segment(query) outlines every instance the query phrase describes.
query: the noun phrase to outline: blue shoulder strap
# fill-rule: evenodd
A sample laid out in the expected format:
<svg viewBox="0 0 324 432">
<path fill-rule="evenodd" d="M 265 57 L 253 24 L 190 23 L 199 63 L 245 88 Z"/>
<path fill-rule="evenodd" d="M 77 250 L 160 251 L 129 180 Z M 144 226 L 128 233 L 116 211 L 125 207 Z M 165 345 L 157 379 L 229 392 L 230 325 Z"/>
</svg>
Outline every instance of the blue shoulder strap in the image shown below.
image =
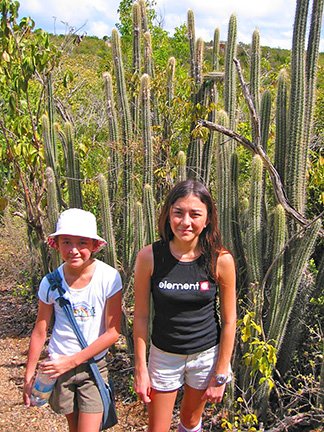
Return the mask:
<svg viewBox="0 0 324 432">
<path fill-rule="evenodd" d="M 57 289 L 60 295 L 56 299 L 56 300 L 62 308 L 66 315 L 77 337 L 82 349 L 86 348 L 88 345 L 84 337 L 82 332 L 79 327 L 75 318 L 71 304 L 69 300 L 63 297 L 65 291 L 62 285 L 62 279 L 58 270 L 58 268 L 51 273 L 47 274 L 46 276 L 50 284 L 50 288 L 49 289 L 53 291 Z M 94 358 L 90 358 L 88 361 L 92 372 L 96 381 L 102 400 L 104 409 L 103 418 L 103 423 L 106 423 L 109 413 L 109 407 L 112 402 L 111 399 L 110 394 L 106 387 L 106 386 L 110 384 L 104 382 Z"/>
</svg>

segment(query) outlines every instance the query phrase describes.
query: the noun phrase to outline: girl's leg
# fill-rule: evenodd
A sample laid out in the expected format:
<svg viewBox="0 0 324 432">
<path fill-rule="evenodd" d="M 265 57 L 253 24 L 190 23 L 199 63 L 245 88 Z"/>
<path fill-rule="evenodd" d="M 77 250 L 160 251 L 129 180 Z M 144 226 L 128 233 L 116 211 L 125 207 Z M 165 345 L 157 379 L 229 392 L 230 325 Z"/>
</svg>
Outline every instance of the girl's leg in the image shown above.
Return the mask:
<svg viewBox="0 0 324 432">
<path fill-rule="evenodd" d="M 180 419 L 181 423 L 184 427 L 188 429 L 192 429 L 196 427 L 200 422 L 201 418 L 206 402 L 205 400 L 202 400 L 202 397 L 205 391 L 206 390 L 198 390 L 193 388 L 186 384 L 185 383 L 184 389 L 184 393 L 181 404 L 180 411 Z"/>
<path fill-rule="evenodd" d="M 67 423 L 68 421 L 69 432 L 77 432 L 78 430 L 78 411 L 76 411 L 66 415 Z"/>
<path fill-rule="evenodd" d="M 81 412 L 79 413 L 78 424 L 78 428 L 77 432 L 98 432 L 99 430 L 103 415 L 103 413 L 102 412 L 98 413 L 87 413 Z"/>
<path fill-rule="evenodd" d="M 148 405 L 148 413 L 149 419 L 148 432 L 169 432 L 172 418 L 173 409 L 175 402 L 177 394 L 177 390 L 171 391 L 167 391 L 163 392 L 152 389 L 151 394 L 150 392 L 151 401 Z"/>
<path fill-rule="evenodd" d="M 101 422 L 103 413 L 86 413 L 77 411 L 67 415 L 66 416 L 69 428 L 69 432 L 98 432 L 100 427 Z"/>
</svg>

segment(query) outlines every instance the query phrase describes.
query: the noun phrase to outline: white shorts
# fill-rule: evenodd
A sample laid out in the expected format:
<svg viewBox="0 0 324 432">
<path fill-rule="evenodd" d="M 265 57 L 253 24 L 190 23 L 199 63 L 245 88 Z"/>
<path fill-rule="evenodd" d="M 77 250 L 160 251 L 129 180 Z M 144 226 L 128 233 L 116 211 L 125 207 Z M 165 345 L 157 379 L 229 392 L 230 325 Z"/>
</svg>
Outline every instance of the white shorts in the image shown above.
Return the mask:
<svg viewBox="0 0 324 432">
<path fill-rule="evenodd" d="M 151 344 L 148 367 L 152 388 L 159 391 L 172 391 L 178 389 L 185 383 L 191 387 L 200 390 L 205 390 L 208 386 L 209 381 L 214 371 L 214 367 L 217 359 L 219 345 L 214 346 L 204 351 L 189 355 L 175 354 L 163 351 Z M 229 376 L 228 383 L 231 379 L 231 371 L 229 371 Z"/>
</svg>

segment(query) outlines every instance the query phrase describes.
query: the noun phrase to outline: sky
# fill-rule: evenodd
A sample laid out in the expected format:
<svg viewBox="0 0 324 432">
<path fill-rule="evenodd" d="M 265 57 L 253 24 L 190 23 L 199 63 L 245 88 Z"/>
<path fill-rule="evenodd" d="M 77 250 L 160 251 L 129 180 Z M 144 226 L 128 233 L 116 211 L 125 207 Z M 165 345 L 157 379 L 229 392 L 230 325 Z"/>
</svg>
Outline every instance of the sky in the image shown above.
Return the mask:
<svg viewBox="0 0 324 432">
<path fill-rule="evenodd" d="M 216 0 L 156 0 L 156 11 L 164 29 L 172 35 L 175 28 L 187 22 L 187 12 L 190 8 L 194 13 L 195 18 L 196 38 L 201 37 L 206 41 L 212 40 L 215 28 L 220 28 L 220 40 L 226 40 L 229 18 L 233 13 L 237 16 L 238 28 L 238 42 L 251 43 L 252 34 L 255 29 L 259 29 L 261 45 L 291 49 L 293 25 L 296 5 L 296 0 L 224 0 L 220 2 Z M 64 34 L 71 27 L 79 30 L 78 34 L 85 34 L 101 38 L 106 35 L 110 36 L 112 31 L 119 19 L 117 11 L 121 0 L 20 0 L 19 17 L 28 16 L 34 19 L 37 28 L 41 28 L 51 33 Z M 324 29 L 322 24 L 322 32 L 320 46 L 320 51 L 324 52 Z"/>
</svg>

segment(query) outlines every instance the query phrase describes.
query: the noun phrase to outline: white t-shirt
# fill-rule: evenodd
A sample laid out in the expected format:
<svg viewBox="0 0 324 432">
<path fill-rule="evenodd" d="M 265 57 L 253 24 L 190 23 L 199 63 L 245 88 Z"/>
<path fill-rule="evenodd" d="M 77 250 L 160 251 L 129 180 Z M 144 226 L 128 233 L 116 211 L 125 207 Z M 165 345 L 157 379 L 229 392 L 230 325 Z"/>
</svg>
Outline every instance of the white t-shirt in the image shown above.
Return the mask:
<svg viewBox="0 0 324 432">
<path fill-rule="evenodd" d="M 101 261 L 96 259 L 94 273 L 90 282 L 86 287 L 79 289 L 70 288 L 66 282 L 63 271 L 63 263 L 58 269 L 62 279 L 62 285 L 65 291 L 64 297 L 69 299 L 77 322 L 88 344 L 89 345 L 101 335 L 105 330 L 105 322 L 104 311 L 106 300 L 122 289 L 122 285 L 121 278 L 117 270 Z M 73 355 L 75 353 L 80 351 L 81 347 L 75 334 L 63 310 L 55 300 L 59 295 L 59 292 L 50 290 L 48 281 L 45 276 L 41 281 L 38 293 L 39 299 L 45 303 L 54 305 L 55 318 L 54 327 L 50 339 L 48 349 L 49 354 Z M 108 350 L 106 350 L 96 355 L 96 359 L 103 357 Z"/>
</svg>

